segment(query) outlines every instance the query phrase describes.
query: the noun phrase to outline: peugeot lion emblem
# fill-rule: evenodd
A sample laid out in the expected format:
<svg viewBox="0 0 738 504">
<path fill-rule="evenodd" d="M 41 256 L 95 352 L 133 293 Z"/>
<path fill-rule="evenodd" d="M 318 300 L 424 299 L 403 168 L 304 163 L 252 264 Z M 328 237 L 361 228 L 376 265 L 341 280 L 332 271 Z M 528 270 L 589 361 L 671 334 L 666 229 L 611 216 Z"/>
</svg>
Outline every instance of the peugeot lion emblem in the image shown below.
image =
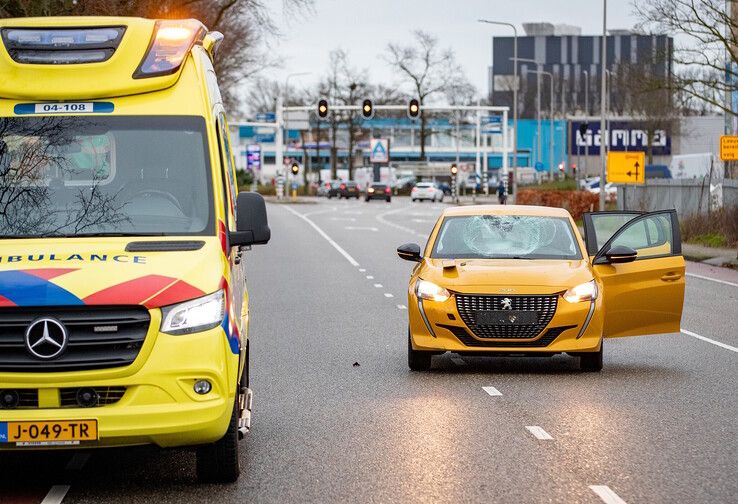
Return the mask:
<svg viewBox="0 0 738 504">
<path fill-rule="evenodd" d="M 512 301 L 511 299 L 506 297 L 501 300 L 501 309 L 504 310 L 512 310 Z"/>
<path fill-rule="evenodd" d="M 67 345 L 68 334 L 66 329 L 58 320 L 51 318 L 41 318 L 32 322 L 26 330 L 25 337 L 25 342 L 27 350 L 34 356 L 39 359 L 48 360 L 58 357 L 65 349 Z"/>
</svg>

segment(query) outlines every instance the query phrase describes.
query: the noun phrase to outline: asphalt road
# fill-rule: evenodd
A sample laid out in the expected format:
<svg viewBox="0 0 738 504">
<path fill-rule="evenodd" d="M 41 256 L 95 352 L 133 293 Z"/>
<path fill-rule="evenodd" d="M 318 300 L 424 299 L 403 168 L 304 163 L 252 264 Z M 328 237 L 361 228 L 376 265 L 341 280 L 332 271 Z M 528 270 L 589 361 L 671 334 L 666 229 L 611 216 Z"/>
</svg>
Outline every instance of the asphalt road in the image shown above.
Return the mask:
<svg viewBox="0 0 738 504">
<path fill-rule="evenodd" d="M 277 502 L 558 502 L 607 503 L 737 502 L 738 491 L 738 273 L 690 264 L 681 334 L 606 340 L 604 370 L 598 374 L 580 374 L 575 358 L 464 358 L 447 354 L 434 360 L 432 372 L 415 374 L 406 368 L 406 287 L 412 264 L 397 259 L 394 248 L 408 241 L 423 243 L 443 205 L 395 199 L 392 203 L 322 200 L 318 204 L 268 205 L 273 241 L 246 254 L 251 299 L 252 383 L 255 392 L 252 431 L 242 445 L 243 475 L 236 485 L 200 486 L 194 482 L 194 454 L 184 450 L 135 449 L 73 453 L 4 455 L 0 461 L 0 502 L 41 502 L 53 484 L 66 503 L 111 502 Z"/>
</svg>

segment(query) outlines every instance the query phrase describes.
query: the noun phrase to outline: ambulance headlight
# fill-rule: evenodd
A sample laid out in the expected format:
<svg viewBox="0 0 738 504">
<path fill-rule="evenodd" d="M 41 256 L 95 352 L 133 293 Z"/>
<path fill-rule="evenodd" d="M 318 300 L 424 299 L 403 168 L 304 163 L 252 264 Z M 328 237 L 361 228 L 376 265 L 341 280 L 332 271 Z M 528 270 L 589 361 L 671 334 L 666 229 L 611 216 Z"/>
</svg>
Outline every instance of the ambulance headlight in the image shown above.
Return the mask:
<svg viewBox="0 0 738 504">
<path fill-rule="evenodd" d="M 162 308 L 162 319 L 160 331 L 171 335 L 180 335 L 203 331 L 216 327 L 222 323 L 225 313 L 225 298 L 223 289 L 215 293 L 192 300 Z"/>
</svg>

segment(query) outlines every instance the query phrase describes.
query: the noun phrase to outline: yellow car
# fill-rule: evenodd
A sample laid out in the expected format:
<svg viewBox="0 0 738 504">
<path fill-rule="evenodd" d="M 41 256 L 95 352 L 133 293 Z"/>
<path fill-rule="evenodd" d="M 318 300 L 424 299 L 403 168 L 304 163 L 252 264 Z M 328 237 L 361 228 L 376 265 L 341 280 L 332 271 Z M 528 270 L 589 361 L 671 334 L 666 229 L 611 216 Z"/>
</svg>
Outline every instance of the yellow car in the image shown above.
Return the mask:
<svg viewBox="0 0 738 504">
<path fill-rule="evenodd" d="M 270 237 L 264 201 L 258 194 L 238 193 L 227 121 L 212 62 L 223 35 L 209 31 L 197 20 L 65 17 L 0 20 L 0 357 L 0 450 L 56 449 L 154 444 L 162 447 L 197 446 L 197 475 L 203 481 L 233 481 L 239 476 L 238 441 L 249 428 L 252 396 L 249 386 L 248 303 L 241 247 L 266 243 Z"/>
<path fill-rule="evenodd" d="M 417 244 L 402 245 L 396 250 L 402 259 L 417 262 L 408 286 L 408 363 L 411 370 L 428 370 L 431 366 L 432 356 L 449 351 L 469 355 L 552 355 L 564 352 L 579 357 L 582 371 L 600 371 L 603 363 L 603 338 L 679 332 L 683 304 L 685 268 L 676 213 L 672 210 L 648 213 L 630 212 L 600 212 L 584 214 L 585 239 L 581 238 L 574 221 L 565 209 L 530 206 L 470 206 L 449 208 L 439 218 L 423 251 Z"/>
</svg>

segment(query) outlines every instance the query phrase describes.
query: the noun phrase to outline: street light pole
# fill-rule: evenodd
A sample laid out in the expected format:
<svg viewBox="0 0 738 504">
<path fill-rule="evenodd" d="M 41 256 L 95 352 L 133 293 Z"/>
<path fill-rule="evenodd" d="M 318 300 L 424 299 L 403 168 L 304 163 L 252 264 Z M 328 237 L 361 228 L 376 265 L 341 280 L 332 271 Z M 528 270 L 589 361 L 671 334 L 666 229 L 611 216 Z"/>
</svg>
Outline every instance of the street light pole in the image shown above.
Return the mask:
<svg viewBox="0 0 738 504">
<path fill-rule="evenodd" d="M 601 49 L 601 77 L 600 110 L 601 114 L 600 121 L 600 179 L 599 186 L 600 190 L 599 205 L 599 211 L 605 211 L 605 189 L 606 167 L 606 156 L 605 149 L 607 132 L 606 131 L 606 72 L 605 74 L 607 53 L 606 49 L 607 11 L 607 0 L 603 0 L 603 27 Z"/>
<path fill-rule="evenodd" d="M 536 73 L 539 80 L 541 75 L 548 76 L 550 81 L 550 100 L 549 123 L 549 165 L 550 163 L 549 169 L 550 179 L 553 180 L 554 166 L 553 167 L 554 161 L 554 121 L 553 117 L 554 113 L 554 104 L 553 74 L 550 72 L 542 70 L 537 70 L 532 73 Z M 540 95 L 540 85 L 539 87 L 539 97 Z M 539 109 L 539 118 L 540 116 L 540 107 Z M 540 151 L 540 143 L 539 145 L 539 153 Z"/>
<path fill-rule="evenodd" d="M 285 79 L 285 84 L 283 92 L 283 106 L 289 106 L 289 80 L 293 77 L 308 75 L 312 72 L 295 72 L 287 75 Z M 282 118 L 284 122 L 284 130 L 288 136 L 289 135 L 288 116 L 283 114 Z M 303 173 L 305 173 L 307 163 L 305 159 L 303 159 Z M 281 128 L 277 133 L 281 135 L 282 133 Z M 283 157 L 283 155 L 279 157 Z"/>
<path fill-rule="evenodd" d="M 514 37 L 514 73 L 513 96 L 513 180 L 512 191 L 513 199 L 512 203 L 514 203 L 517 195 L 518 173 L 518 144 L 517 140 L 518 136 L 518 100 L 517 96 L 519 84 L 518 79 L 518 32 L 514 24 L 503 22 L 493 21 L 481 19 L 477 22 L 489 24 L 507 26 L 513 29 Z"/>
<path fill-rule="evenodd" d="M 588 93 L 589 87 L 589 73 L 586 69 L 583 72 L 585 76 L 585 121 L 588 125 L 589 109 Z M 585 167 L 584 173 L 586 178 L 588 171 L 588 167 L 589 145 L 588 141 L 585 137 L 585 157 L 584 161 Z"/>
</svg>

